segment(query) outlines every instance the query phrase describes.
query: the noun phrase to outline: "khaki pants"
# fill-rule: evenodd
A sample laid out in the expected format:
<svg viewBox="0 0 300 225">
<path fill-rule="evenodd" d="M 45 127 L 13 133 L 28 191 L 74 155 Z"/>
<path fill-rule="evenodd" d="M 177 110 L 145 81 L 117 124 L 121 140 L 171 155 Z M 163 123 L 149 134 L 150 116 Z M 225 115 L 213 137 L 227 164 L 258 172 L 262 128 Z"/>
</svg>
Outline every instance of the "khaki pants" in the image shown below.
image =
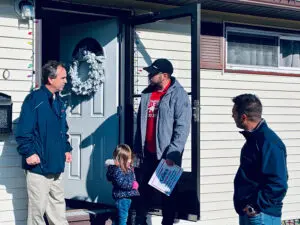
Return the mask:
<svg viewBox="0 0 300 225">
<path fill-rule="evenodd" d="M 43 217 L 45 213 L 50 225 L 69 225 L 66 219 L 65 210 L 66 210 L 65 203 L 63 186 L 62 181 L 62 174 L 52 175 L 45 176 L 26 171 L 27 190 L 28 194 L 28 214 L 27 225 L 44 225 L 46 224 Z"/>
</svg>

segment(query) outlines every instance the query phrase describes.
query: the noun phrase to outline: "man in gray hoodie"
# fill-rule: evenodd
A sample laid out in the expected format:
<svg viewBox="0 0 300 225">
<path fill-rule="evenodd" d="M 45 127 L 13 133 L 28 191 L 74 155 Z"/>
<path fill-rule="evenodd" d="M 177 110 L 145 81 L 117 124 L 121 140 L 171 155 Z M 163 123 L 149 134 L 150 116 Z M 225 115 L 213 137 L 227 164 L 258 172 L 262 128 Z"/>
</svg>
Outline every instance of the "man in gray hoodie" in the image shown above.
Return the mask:
<svg viewBox="0 0 300 225">
<path fill-rule="evenodd" d="M 173 72 L 173 67 L 170 61 L 166 59 L 157 59 L 148 67 L 143 68 L 148 72 L 149 86 L 142 92 L 140 105 L 137 117 L 137 129 L 135 139 L 134 152 L 141 161 L 140 167 L 137 171 L 137 176 L 140 187 L 140 198 L 138 202 L 136 224 L 146 225 L 146 215 L 152 203 L 154 189 L 147 184 L 161 159 L 165 159 L 168 166 L 176 165 L 181 166 L 182 155 L 187 138 L 189 134 L 191 119 L 191 107 L 189 97 L 184 89 L 175 78 L 171 76 Z M 169 225 L 174 223 L 176 207 L 176 187 L 170 197 L 162 194 L 162 212 L 163 216 L 162 225 Z"/>
</svg>

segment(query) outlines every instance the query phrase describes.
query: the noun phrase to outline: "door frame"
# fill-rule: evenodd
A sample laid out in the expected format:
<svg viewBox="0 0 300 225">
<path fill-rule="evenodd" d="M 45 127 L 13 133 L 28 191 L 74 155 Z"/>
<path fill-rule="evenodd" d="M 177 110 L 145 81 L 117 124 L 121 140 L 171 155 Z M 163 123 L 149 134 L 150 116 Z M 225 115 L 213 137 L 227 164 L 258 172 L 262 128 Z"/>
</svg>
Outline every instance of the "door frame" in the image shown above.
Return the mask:
<svg viewBox="0 0 300 225">
<path fill-rule="evenodd" d="M 191 84 L 192 90 L 190 94 L 192 98 L 192 119 L 191 123 L 192 147 L 192 181 L 196 188 L 196 192 L 198 200 L 196 215 L 192 214 L 193 220 L 200 220 L 200 42 L 201 20 L 201 3 L 194 3 L 188 5 L 176 8 L 164 10 L 159 12 L 153 12 L 131 17 L 125 25 L 125 66 L 126 64 L 125 73 L 125 126 L 126 130 L 125 135 L 125 142 L 133 146 L 134 119 L 133 117 L 134 109 L 133 111 L 134 104 L 133 99 L 138 96 L 134 96 L 134 30 L 135 26 L 143 24 L 155 22 L 161 20 L 173 19 L 190 16 L 191 18 L 191 72 L 192 76 L 191 79 L 192 83 Z"/>
</svg>

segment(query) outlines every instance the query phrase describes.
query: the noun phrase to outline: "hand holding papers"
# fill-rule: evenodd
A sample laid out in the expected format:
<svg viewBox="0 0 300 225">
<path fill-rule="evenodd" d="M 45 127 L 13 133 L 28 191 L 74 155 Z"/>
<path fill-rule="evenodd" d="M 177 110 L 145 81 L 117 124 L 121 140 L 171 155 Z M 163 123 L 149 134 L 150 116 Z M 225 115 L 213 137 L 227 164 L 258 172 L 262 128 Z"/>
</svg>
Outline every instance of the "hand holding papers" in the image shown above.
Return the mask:
<svg viewBox="0 0 300 225">
<path fill-rule="evenodd" d="M 168 196 L 171 194 L 183 171 L 182 168 L 174 164 L 173 166 L 168 166 L 165 161 L 166 160 L 162 159 L 156 169 L 148 183 L 150 185 Z"/>
</svg>

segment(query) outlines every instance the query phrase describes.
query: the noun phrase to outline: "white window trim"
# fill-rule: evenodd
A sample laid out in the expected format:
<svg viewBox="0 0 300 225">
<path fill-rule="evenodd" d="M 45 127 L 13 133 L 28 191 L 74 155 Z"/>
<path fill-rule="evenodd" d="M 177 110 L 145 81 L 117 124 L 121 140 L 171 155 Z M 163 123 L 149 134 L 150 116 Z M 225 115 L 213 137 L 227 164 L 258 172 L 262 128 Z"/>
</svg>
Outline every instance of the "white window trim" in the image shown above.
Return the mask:
<svg viewBox="0 0 300 225">
<path fill-rule="evenodd" d="M 280 32 L 270 31 L 266 31 L 257 29 L 253 29 L 237 27 L 233 27 L 227 26 L 226 29 L 226 45 L 224 51 L 225 49 L 225 60 L 226 62 L 225 67 L 226 69 L 235 70 L 247 70 L 257 72 L 271 72 L 278 73 L 295 74 L 299 74 L 300 72 L 300 68 L 283 67 L 279 66 L 280 46 L 280 40 L 291 40 L 300 41 L 300 35 L 295 34 L 291 34 Z M 278 67 L 255 66 L 249 65 L 244 65 L 232 64 L 228 63 L 228 59 L 227 55 L 228 49 L 228 32 L 239 33 L 249 34 L 273 37 L 277 37 L 278 39 L 278 48 L 277 46 L 278 52 Z"/>
</svg>

